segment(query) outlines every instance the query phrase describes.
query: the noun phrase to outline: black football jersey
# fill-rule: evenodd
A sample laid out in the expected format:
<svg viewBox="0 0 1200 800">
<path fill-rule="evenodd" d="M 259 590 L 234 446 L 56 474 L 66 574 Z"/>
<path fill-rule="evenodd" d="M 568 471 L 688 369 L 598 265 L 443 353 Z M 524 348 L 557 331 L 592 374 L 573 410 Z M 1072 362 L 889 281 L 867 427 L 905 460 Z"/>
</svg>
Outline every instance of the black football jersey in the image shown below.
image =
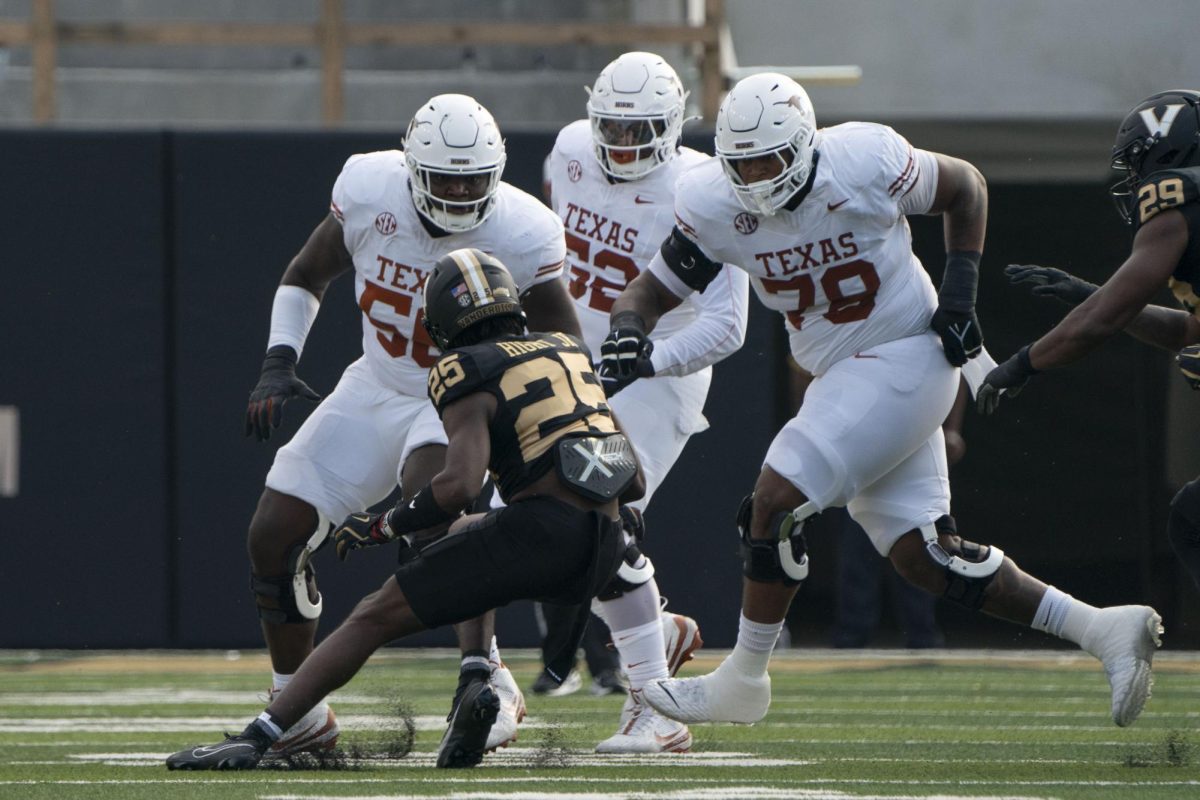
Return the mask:
<svg viewBox="0 0 1200 800">
<path fill-rule="evenodd" d="M 489 392 L 497 398 L 497 410 L 490 427 L 491 453 L 489 468 L 505 502 L 515 493 L 535 481 L 553 467 L 553 445 L 564 437 L 580 435 L 611 435 L 617 432 L 598 377 L 593 372 L 588 349 L 578 340 L 563 333 L 540 333 L 496 340 L 453 350 L 443 355 L 429 371 L 428 394 L 441 416 L 449 403 L 476 392 Z"/>
<path fill-rule="evenodd" d="M 1176 208 L 1184 215 L 1188 230 L 1188 244 L 1169 281 L 1170 289 L 1188 312 L 1200 316 L 1200 296 L 1196 295 L 1200 287 L 1200 166 L 1155 172 L 1141 183 L 1138 190 L 1135 224 L 1139 227 L 1164 210 Z"/>
</svg>

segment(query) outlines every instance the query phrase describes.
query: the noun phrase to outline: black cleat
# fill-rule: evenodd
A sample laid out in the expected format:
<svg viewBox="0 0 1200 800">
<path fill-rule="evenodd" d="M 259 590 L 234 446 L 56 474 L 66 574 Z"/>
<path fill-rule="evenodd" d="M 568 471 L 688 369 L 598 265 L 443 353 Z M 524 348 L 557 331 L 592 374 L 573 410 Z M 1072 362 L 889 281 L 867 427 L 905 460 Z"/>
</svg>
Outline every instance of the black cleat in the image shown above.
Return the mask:
<svg viewBox="0 0 1200 800">
<path fill-rule="evenodd" d="M 240 734 L 235 736 L 227 736 L 223 742 L 214 745 L 193 747 L 178 752 L 166 758 L 166 764 L 169 770 L 233 770 L 254 769 L 272 743 L 272 739 L 259 727 L 257 719 Z"/>
<path fill-rule="evenodd" d="M 436 766 L 440 768 L 456 768 L 473 767 L 482 761 L 490 731 L 497 718 L 500 708 L 500 700 L 488 682 L 479 680 L 468 685 L 451 714 L 448 727 L 437 750 Z"/>
</svg>

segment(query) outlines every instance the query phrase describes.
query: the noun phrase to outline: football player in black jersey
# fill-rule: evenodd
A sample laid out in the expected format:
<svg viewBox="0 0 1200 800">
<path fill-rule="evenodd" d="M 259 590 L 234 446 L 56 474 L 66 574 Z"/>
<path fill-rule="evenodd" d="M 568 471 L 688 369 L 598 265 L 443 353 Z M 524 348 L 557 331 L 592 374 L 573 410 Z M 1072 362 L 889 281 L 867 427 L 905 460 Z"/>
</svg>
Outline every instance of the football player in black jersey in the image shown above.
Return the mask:
<svg viewBox="0 0 1200 800">
<path fill-rule="evenodd" d="M 617 505 L 640 498 L 645 486 L 634 452 L 609 411 L 600 381 L 592 371 L 589 352 L 578 339 L 563 333 L 528 334 L 515 283 L 501 262 L 476 250 L 457 250 L 437 261 L 426 286 L 425 325 L 443 354 L 429 372 L 428 393 L 442 418 L 449 441 L 444 468 L 415 497 L 383 514 L 352 513 L 334 534 L 338 553 L 399 539 L 412 551 L 393 577 L 359 603 L 349 617 L 307 658 L 288 685 L 242 733 L 215 745 L 185 749 L 166 759 L 170 769 L 242 769 L 254 767 L 277 737 L 327 694 L 348 682 L 376 649 L 391 641 L 422 630 L 466 620 L 518 599 L 585 605 L 614 579 L 629 544 Z M 488 680 L 469 684 L 458 701 L 436 759 L 439 767 L 469 767 L 479 763 L 500 702 Z M 489 470 L 507 506 L 489 513 L 461 516 L 479 493 Z M 447 534 L 424 544 L 420 535 L 451 523 Z"/>
<path fill-rule="evenodd" d="M 1134 107 L 1121 122 L 1112 155 L 1112 165 L 1126 176 L 1112 188 L 1120 214 L 1135 230 L 1131 252 L 1119 269 L 1099 288 L 1059 269 L 1032 265 L 1011 265 L 1005 270 L 1012 281 L 1033 284 L 1034 294 L 1053 296 L 1075 307 L 1058 325 L 990 372 L 976 397 L 981 412 L 992 413 L 1003 393 L 1014 397 L 1033 375 L 1074 362 L 1121 330 L 1152 345 L 1179 352 L 1178 364 L 1193 388 L 1200 389 L 1200 298 L 1196 295 L 1200 288 L 1200 91 L 1172 90 L 1153 94 Z M 1168 524 L 1170 542 L 1196 583 L 1200 587 L 1200 482 L 1199 478 L 1186 485 L 1173 499 Z M 1147 304 L 1165 282 L 1180 302 L 1182 310 Z"/>
</svg>

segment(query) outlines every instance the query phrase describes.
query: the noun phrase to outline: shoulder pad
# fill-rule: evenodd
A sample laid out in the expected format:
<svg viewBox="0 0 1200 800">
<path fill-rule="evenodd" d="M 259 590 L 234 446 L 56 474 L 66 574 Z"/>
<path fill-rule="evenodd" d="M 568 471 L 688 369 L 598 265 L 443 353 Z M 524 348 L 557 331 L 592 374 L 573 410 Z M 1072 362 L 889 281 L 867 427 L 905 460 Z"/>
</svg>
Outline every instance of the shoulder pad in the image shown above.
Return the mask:
<svg viewBox="0 0 1200 800">
<path fill-rule="evenodd" d="M 1137 211 L 1135 218 L 1139 226 L 1146 223 L 1161 211 L 1191 203 L 1200 202 L 1200 166 L 1179 169 L 1165 170 L 1153 173 L 1142 181 L 1137 192 Z"/>
<path fill-rule="evenodd" d="M 428 395 L 440 417 L 446 406 L 455 401 L 475 392 L 486 382 L 487 376 L 481 369 L 475 357 L 478 346 L 455 350 L 445 353 L 430 369 L 427 379 Z"/>
</svg>

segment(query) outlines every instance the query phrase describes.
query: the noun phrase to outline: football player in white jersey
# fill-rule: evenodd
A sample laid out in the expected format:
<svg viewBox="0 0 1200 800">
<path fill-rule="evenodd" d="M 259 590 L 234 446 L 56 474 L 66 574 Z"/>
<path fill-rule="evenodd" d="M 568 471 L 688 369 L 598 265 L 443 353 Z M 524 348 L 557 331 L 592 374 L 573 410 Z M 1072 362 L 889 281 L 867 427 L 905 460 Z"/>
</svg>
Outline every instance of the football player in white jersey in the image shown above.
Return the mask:
<svg viewBox="0 0 1200 800">
<path fill-rule="evenodd" d="M 503 139 L 490 113 L 469 96 L 450 94 L 433 97 L 416 112 L 405 136 L 404 149 L 352 155 L 333 186 L 331 210 L 286 269 L 273 303 L 267 354 L 246 413 L 246 432 L 264 441 L 280 422 L 283 405 L 292 398 L 321 399 L 294 372 L 328 283 L 352 270 L 363 327 L 363 355 L 347 368 L 333 393 L 320 403 L 291 441 L 278 451 L 247 535 L 253 587 L 273 668 L 273 693 L 280 691 L 312 649 L 322 601 L 308 559 L 326 540 L 331 524 L 384 499 L 399 481 L 406 494 L 426 484 L 443 467 L 446 439 L 442 424 L 426 396 L 426 376 L 439 354 L 423 326 L 423 288 L 432 264 L 452 250 L 472 246 L 496 256 L 508 266 L 520 290 L 531 330 L 579 333 L 578 321 L 561 277 L 565 252 L 560 220 L 538 200 L 500 180 L 506 158 Z M 510 673 L 499 662 L 489 616 L 456 626 L 464 657 L 459 696 L 471 679 L 492 678 L 504 704 L 489 747 L 512 740 L 525 703 Z M 333 712 L 321 702 L 276 744 L 276 752 L 332 748 L 339 730 Z"/>
<path fill-rule="evenodd" d="M 674 187 L 679 176 L 710 157 L 679 145 L 687 95 L 674 69 L 660 55 L 630 51 L 604 67 L 588 94 L 588 119 L 574 122 L 560 132 L 546 165 L 552 206 L 564 222 L 570 293 L 575 301 L 586 343 L 595 355 L 609 330 L 609 317 L 615 297 L 648 264 L 674 225 Z M 644 497 L 631 505 L 642 512 L 692 434 L 708 428 L 702 411 L 711 379 L 711 365 L 739 349 L 744 340 L 748 308 L 748 277 L 740 269 L 724 268 L 706 293 L 693 295 L 661 319 L 652 337 L 655 352 L 641 364 L 640 379 L 631 383 L 601 369 L 611 406 L 636 449 L 647 483 Z M 593 604 L 611 630 L 631 687 L 616 734 L 596 746 L 603 753 L 684 752 L 692 740 L 686 726 L 658 715 L 641 701 L 642 686 L 677 669 L 682 659 L 666 660 L 654 637 L 660 614 L 658 590 L 647 560 L 640 577 L 630 568 L 622 601 Z M 662 611 L 663 630 L 674 636 L 683 628 L 686 640 L 698 638 L 694 620 Z"/>
<path fill-rule="evenodd" d="M 742 611 L 735 650 L 715 671 L 702 677 L 651 682 L 643 692 L 650 705 L 681 721 L 755 722 L 765 715 L 771 698 L 767 664 L 792 598 L 809 567 L 803 534 L 804 522 L 829 507 L 843 505 L 908 581 L 958 604 L 1068 639 L 1101 660 L 1112 688 L 1112 717 L 1119 726 L 1134 722 L 1149 695 L 1152 657 L 1161 632 L 1159 615 L 1146 606 L 1094 608 L 1027 575 L 995 546 L 978 545 L 957 537 L 950 511 L 946 458 L 941 426 L 957 394 L 960 367 L 982 344 L 974 314 L 975 289 L 986 224 L 986 185 L 978 170 L 961 160 L 915 148 L 886 126 L 854 122 L 818 131 L 810 100 L 799 85 L 781 74 L 763 73 L 739 81 L 722 103 L 715 128 L 718 159 L 686 173 L 676 189 L 676 227 L 656 258 L 614 303 L 611 332 L 601 351 L 619 375 L 636 374 L 658 316 L 708 284 L 724 262 L 745 268 L 762 303 L 783 314 L 794 359 L 815 377 L 797 414 L 774 438 L 754 488 L 736 514 L 743 554 Z M 946 275 L 938 292 L 912 251 L 906 214 L 942 214 L 945 228 Z"/>
</svg>

